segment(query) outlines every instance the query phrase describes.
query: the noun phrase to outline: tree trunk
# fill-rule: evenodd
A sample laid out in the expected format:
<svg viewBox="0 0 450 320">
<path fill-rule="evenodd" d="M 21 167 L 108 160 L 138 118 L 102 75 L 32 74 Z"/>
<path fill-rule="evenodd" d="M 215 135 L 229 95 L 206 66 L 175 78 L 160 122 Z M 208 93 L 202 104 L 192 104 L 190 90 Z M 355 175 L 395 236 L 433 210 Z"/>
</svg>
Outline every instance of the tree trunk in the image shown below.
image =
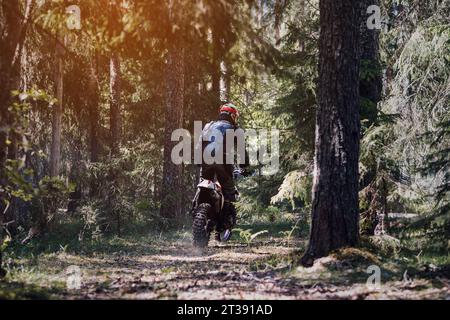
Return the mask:
<svg viewBox="0 0 450 320">
<path fill-rule="evenodd" d="M 276 45 L 279 45 L 281 38 L 281 26 L 282 22 L 283 12 L 285 5 L 285 1 L 283 0 L 277 0 L 275 1 L 274 10 L 274 21 L 275 37 L 275 41 Z"/>
<path fill-rule="evenodd" d="M 381 181 L 377 185 L 377 189 L 378 187 L 377 193 L 379 193 L 379 199 L 377 199 L 379 203 L 376 213 L 377 215 L 376 219 L 377 223 L 373 235 L 382 235 L 387 233 L 389 228 L 388 220 L 387 205 L 388 188 L 385 178 L 381 178 Z"/>
<path fill-rule="evenodd" d="M 57 102 L 53 107 L 52 128 L 52 139 L 50 157 L 50 176 L 54 177 L 58 176 L 60 172 L 61 150 L 61 126 L 62 122 L 63 102 L 63 59 L 64 49 L 60 44 L 56 44 L 56 49 L 57 61 L 55 73 L 56 96 Z M 63 41 L 61 38 L 60 40 L 62 43 Z"/>
<path fill-rule="evenodd" d="M 359 108 L 359 34 L 360 8 L 357 1 L 347 0 L 338 1 L 330 0 L 320 0 L 320 20 L 321 30 L 319 44 L 318 108 L 316 116 L 315 167 L 312 194 L 313 198 L 312 207 L 312 225 L 309 244 L 306 252 L 302 259 L 304 265 L 311 266 L 315 258 L 328 255 L 330 251 L 343 247 L 356 245 L 359 239 L 358 180 L 358 168 L 360 129 Z"/>
<path fill-rule="evenodd" d="M 22 22 L 17 16 L 17 12 L 20 12 L 20 1 L 17 0 L 1 1 L 2 20 L 1 24 L 5 31 L 1 36 L 0 43 L 0 108 L 0 126 L 7 128 L 0 131 L 0 184 L 3 185 L 7 182 L 4 169 L 8 155 L 8 130 L 12 128 L 11 117 L 8 110 L 11 100 L 11 90 L 16 89 L 18 85 L 17 80 L 20 79 L 20 68 L 18 67 L 20 59 L 17 58 L 17 53 L 22 47 L 22 42 L 25 38 L 21 36 L 21 31 L 26 25 L 26 21 Z M 0 214 L 3 214 L 3 204 L 4 198 L 0 196 Z"/>
<path fill-rule="evenodd" d="M 17 0 L 1 1 L 2 20 L 1 23 L 4 31 L 0 39 L 0 126 L 7 130 L 0 130 L 0 186 L 6 184 L 6 173 L 4 170 L 7 158 L 15 159 L 17 151 L 17 141 L 19 137 L 14 133 L 14 116 L 9 113 L 8 109 L 12 101 L 11 91 L 15 89 L 19 89 L 20 83 L 20 76 L 23 46 L 34 6 L 34 0 L 27 0 L 24 13 L 21 20 L 20 18 L 21 10 L 20 1 Z M 3 201 L 5 200 L 2 193 L 0 196 L 0 214 L 3 214 Z M 9 137 L 13 142 L 8 149 L 7 141 Z M 9 129 L 13 129 L 10 136 L 8 134 Z"/>
<path fill-rule="evenodd" d="M 362 116 L 369 121 L 369 125 L 375 121 L 377 116 L 377 103 L 381 100 L 382 88 L 383 87 L 379 53 L 379 30 L 374 29 L 372 30 L 367 27 L 367 20 L 368 16 L 367 12 L 367 8 L 372 5 L 379 5 L 379 0 L 361 0 L 361 12 L 363 19 L 361 19 L 360 30 L 360 52 L 361 68 L 370 69 L 372 72 L 365 74 L 370 74 L 370 77 L 360 78 L 361 111 Z"/>
<path fill-rule="evenodd" d="M 163 178 L 161 192 L 161 207 L 160 212 L 161 216 L 170 219 L 174 219 L 181 216 L 182 206 L 181 201 L 184 190 L 182 188 L 182 166 L 174 164 L 171 159 L 171 152 L 176 143 L 171 141 L 171 135 L 174 130 L 183 127 L 184 86 L 184 52 L 180 39 L 169 44 L 167 56 L 166 73 L 166 99 L 165 122 L 164 157 Z"/>
<path fill-rule="evenodd" d="M 0 130 L 0 188 L 3 188 L 7 183 L 7 178 L 5 168 L 6 161 L 8 156 L 8 132 L 14 125 L 11 120 L 11 116 L 8 111 L 9 106 L 12 100 L 11 94 L 11 90 L 20 88 L 20 65 L 23 46 L 34 5 L 34 0 L 26 0 L 25 11 L 22 20 L 16 15 L 21 12 L 20 0 L 8 0 L 6 1 L 1 1 L 1 10 L 2 14 L 0 23 L 2 27 L 2 31 L 0 42 L 0 125 L 4 130 Z M 0 244 L 3 243 L 4 233 L 4 224 L 8 222 L 12 218 L 7 216 L 6 196 L 4 192 L 0 192 Z M 2 253 L 0 250 L 0 278 L 6 275 L 6 271 L 2 267 Z M 9 155 L 16 157 L 16 146 L 17 140 L 13 145 L 14 150 Z M 18 139 L 14 134 L 14 140 Z"/>
<path fill-rule="evenodd" d="M 119 154 L 122 134 L 121 129 L 121 82 L 120 57 L 118 47 L 112 47 L 110 55 L 110 81 L 109 85 L 110 113 L 110 145 L 111 155 L 115 156 Z M 114 0 L 109 2 L 110 17 L 109 22 L 109 36 L 112 38 L 118 37 L 122 29 L 120 8 L 122 4 L 122 0 Z"/>
<path fill-rule="evenodd" d="M 222 81 L 221 96 L 221 100 L 226 101 L 230 101 L 231 97 L 230 98 L 231 92 L 231 73 L 232 75 L 230 64 L 224 61 L 222 64 L 223 66 L 222 74 L 222 78 L 221 83 Z"/>
<path fill-rule="evenodd" d="M 222 50 L 221 39 L 220 35 L 218 31 L 218 26 L 214 25 L 212 31 L 212 43 L 213 47 L 212 68 L 212 106 L 211 115 L 215 115 L 218 107 L 221 101 L 220 95 L 221 89 L 221 66 Z"/>
<path fill-rule="evenodd" d="M 361 68 L 372 72 L 361 72 L 361 74 L 370 74 L 370 76 L 360 77 L 360 91 L 361 119 L 365 119 L 367 127 L 374 123 L 377 119 L 378 111 L 377 105 L 381 99 L 383 83 L 379 53 L 379 30 L 373 29 L 372 30 L 367 27 L 367 8 L 372 5 L 379 5 L 380 0 L 361 0 L 361 11 L 362 17 L 360 27 L 360 52 Z M 364 214 L 365 228 L 360 232 L 368 235 L 373 235 L 378 232 L 385 233 L 385 214 L 382 209 L 385 196 L 384 179 L 378 179 L 378 168 L 372 168 L 375 173 L 372 184 L 368 187 L 371 191 L 368 196 L 373 195 L 372 199 L 369 197 L 370 208 Z"/>
<path fill-rule="evenodd" d="M 110 61 L 110 135 L 111 139 L 110 143 L 111 151 L 112 155 L 118 155 L 120 146 L 121 136 L 121 127 L 120 96 L 120 80 L 121 76 L 120 71 L 120 60 L 118 54 L 114 52 L 111 56 Z"/>
<path fill-rule="evenodd" d="M 89 112 L 89 138 L 90 160 L 92 162 L 99 162 L 99 153 L 98 130 L 100 116 L 99 113 L 99 83 L 97 69 L 97 56 L 95 53 L 90 66 L 89 93 L 89 100 L 88 104 Z"/>
</svg>

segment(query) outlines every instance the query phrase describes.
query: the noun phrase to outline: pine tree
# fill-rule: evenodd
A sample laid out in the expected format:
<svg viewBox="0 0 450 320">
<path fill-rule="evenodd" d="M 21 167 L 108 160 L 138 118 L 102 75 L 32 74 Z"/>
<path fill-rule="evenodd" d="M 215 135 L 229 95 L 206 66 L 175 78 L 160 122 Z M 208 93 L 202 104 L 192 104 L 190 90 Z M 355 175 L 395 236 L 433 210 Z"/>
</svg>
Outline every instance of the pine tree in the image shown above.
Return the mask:
<svg viewBox="0 0 450 320">
<path fill-rule="evenodd" d="M 6 169 L 6 165 L 8 154 L 11 161 L 16 159 L 18 137 L 14 131 L 14 116 L 10 113 L 9 108 L 14 99 L 11 94 L 12 91 L 19 89 L 20 83 L 21 58 L 24 44 L 35 4 L 34 0 L 27 0 L 22 12 L 21 1 L 17 0 L 2 0 L 0 3 L 1 8 L 0 25 L 0 89 L 0 127 L 3 127 L 0 131 L 0 277 L 4 276 L 6 272 L 2 268 L 2 256 L 5 224 L 10 222 L 15 217 L 11 217 L 11 210 L 8 212 L 6 188 L 8 181 Z M 11 142 L 8 147 L 8 138 L 12 138 Z"/>
<path fill-rule="evenodd" d="M 166 75 L 165 92 L 165 112 L 164 145 L 164 158 L 163 177 L 161 191 L 161 202 L 160 213 L 162 217 L 172 220 L 181 216 L 182 206 L 181 202 L 183 194 L 182 171 L 182 166 L 174 164 L 171 158 L 171 152 L 176 142 L 171 141 L 171 136 L 173 131 L 183 127 L 184 91 L 185 68 L 184 63 L 184 52 L 183 39 L 180 34 L 171 33 L 168 40 L 168 45 L 166 67 L 165 71 Z M 169 15 L 169 21 L 176 23 L 181 23 L 181 21 L 174 21 L 176 16 L 174 3 L 168 7 Z"/>
<path fill-rule="evenodd" d="M 320 20 L 321 30 L 319 44 L 319 67 L 318 100 L 319 104 L 316 117 L 315 161 L 312 208 L 312 225 L 310 239 L 307 250 L 302 260 L 303 265 L 312 265 L 315 258 L 328 255 L 330 251 L 346 246 L 353 246 L 357 244 L 359 236 L 358 221 L 359 217 L 358 206 L 358 166 L 360 133 L 359 110 L 359 35 L 360 7 L 356 1 L 346 0 L 338 2 L 331 0 L 320 0 Z"/>
</svg>

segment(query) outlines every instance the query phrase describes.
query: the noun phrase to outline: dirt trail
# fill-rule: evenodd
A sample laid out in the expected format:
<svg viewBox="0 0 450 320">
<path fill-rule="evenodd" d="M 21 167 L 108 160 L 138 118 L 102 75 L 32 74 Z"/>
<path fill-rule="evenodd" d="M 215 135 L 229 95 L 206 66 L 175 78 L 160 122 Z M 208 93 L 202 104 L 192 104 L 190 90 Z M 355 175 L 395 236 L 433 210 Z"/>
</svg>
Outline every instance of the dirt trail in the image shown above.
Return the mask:
<svg viewBox="0 0 450 320">
<path fill-rule="evenodd" d="M 82 271 L 82 286 L 80 290 L 66 292 L 62 297 L 72 299 L 108 299 L 112 298 L 129 299 L 356 299 L 401 298 L 405 299 L 438 298 L 448 298 L 450 295 L 448 279 L 440 280 L 443 285 L 432 286 L 429 281 L 414 281 L 409 283 L 401 280 L 388 283 L 379 290 L 371 290 L 367 288 L 364 281 L 354 281 L 348 280 L 328 281 L 308 279 L 308 275 L 324 273 L 317 267 L 314 272 L 290 270 L 289 256 L 302 244 L 298 243 L 288 247 L 282 243 L 271 241 L 260 242 L 251 246 L 235 243 L 224 245 L 211 241 L 210 246 L 205 252 L 195 252 L 189 242 L 179 242 L 157 248 L 150 254 L 143 254 L 139 252 L 122 252 L 111 255 L 87 257 L 80 260 L 79 256 L 64 255 L 59 257 L 66 264 L 78 264 Z"/>
<path fill-rule="evenodd" d="M 188 243 L 178 243 L 165 247 L 161 247 L 153 254 L 145 255 L 136 255 L 132 253 L 121 254 L 96 258 L 87 258 L 77 262 L 82 271 L 82 290 L 70 292 L 68 297 L 79 298 L 111 298 L 146 299 L 176 298 L 181 299 L 292 299 L 297 297 L 301 286 L 281 277 L 277 270 L 284 266 L 271 267 L 263 262 L 276 254 L 280 258 L 289 256 L 294 249 L 268 242 L 250 246 L 238 244 L 223 245 L 211 241 L 209 248 L 202 252 L 196 250 Z M 71 260 L 71 256 L 67 255 L 65 259 L 68 264 Z M 257 265 L 259 270 L 255 270 Z"/>
</svg>

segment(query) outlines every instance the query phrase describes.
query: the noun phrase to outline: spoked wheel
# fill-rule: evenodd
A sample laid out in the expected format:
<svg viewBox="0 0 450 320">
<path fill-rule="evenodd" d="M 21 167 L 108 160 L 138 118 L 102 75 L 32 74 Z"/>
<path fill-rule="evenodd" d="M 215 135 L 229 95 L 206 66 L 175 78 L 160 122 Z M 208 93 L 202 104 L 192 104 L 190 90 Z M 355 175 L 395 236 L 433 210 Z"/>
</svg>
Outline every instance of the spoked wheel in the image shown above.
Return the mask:
<svg viewBox="0 0 450 320">
<path fill-rule="evenodd" d="M 202 248 L 206 247 L 208 244 L 210 236 L 210 230 L 208 230 L 207 222 L 208 220 L 208 212 L 212 209 L 211 205 L 206 203 L 201 203 L 198 207 L 194 209 L 193 220 L 193 243 L 195 247 Z"/>
</svg>

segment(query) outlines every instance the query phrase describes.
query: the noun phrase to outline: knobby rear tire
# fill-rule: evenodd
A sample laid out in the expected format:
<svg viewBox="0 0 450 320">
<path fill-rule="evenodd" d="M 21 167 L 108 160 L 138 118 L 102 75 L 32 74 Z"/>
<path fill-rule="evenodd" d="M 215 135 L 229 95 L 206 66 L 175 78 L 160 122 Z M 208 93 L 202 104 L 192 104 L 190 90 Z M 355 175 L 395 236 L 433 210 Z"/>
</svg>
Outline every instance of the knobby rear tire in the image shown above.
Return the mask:
<svg viewBox="0 0 450 320">
<path fill-rule="evenodd" d="M 212 208 L 210 204 L 204 203 L 198 206 L 198 207 L 194 209 L 193 228 L 193 243 L 195 247 L 201 248 L 205 248 L 208 244 L 210 236 L 210 232 L 207 228 L 208 213 Z"/>
</svg>

